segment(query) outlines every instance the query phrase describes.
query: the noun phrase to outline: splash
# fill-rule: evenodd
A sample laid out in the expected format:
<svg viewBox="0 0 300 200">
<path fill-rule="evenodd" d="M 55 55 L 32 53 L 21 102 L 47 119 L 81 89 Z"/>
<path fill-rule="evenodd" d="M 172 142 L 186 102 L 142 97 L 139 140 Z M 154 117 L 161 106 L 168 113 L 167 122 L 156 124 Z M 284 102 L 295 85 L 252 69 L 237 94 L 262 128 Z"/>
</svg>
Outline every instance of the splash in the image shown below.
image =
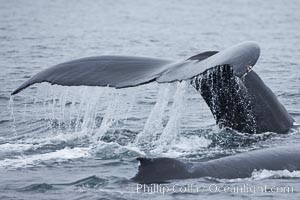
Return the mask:
<svg viewBox="0 0 300 200">
<path fill-rule="evenodd" d="M 187 114 L 185 113 L 189 82 L 183 81 L 174 83 L 162 84 L 151 84 L 144 86 L 140 89 L 136 88 L 116 89 L 108 87 L 66 87 L 44 83 L 39 86 L 34 96 L 24 104 L 22 112 L 18 112 L 18 118 L 23 120 L 16 120 L 18 131 L 17 129 L 18 137 L 6 142 L 16 147 L 12 152 L 20 157 L 10 158 L 5 158 L 10 160 L 5 160 L 6 165 L 13 164 L 21 166 L 16 160 L 20 160 L 21 163 L 27 160 L 39 160 L 42 155 L 39 151 L 50 153 L 54 153 L 65 148 L 90 148 L 92 157 L 109 158 L 146 155 L 147 154 L 183 156 L 191 152 L 197 153 L 209 145 L 210 141 L 201 136 L 182 135 L 182 116 Z M 39 162 L 32 161 L 31 165 L 39 164 Z M 26 159 L 22 156 L 22 152 L 27 155 Z"/>
</svg>

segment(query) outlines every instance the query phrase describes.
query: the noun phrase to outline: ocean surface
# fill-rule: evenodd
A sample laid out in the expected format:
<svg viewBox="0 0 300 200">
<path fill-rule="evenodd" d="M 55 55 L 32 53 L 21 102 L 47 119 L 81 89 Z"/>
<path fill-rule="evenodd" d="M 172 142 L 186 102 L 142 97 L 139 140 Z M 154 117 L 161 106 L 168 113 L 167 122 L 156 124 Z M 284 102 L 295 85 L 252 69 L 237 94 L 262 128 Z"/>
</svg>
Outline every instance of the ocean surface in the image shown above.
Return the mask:
<svg viewBox="0 0 300 200">
<path fill-rule="evenodd" d="M 233 0 L 218 1 L 214 0 L 192 1 L 167 0 L 163 1 L 121 0 L 108 1 L 104 0 L 75 1 L 61 0 L 42 1 L 38 0 L 0 0 L 0 192 L 0 199 L 178 199 L 300 199 L 300 171 L 255 171 L 251 178 L 230 180 L 206 178 L 170 181 L 144 191 L 135 183 L 129 179 L 137 173 L 138 165 L 136 158 L 140 156 L 157 157 L 166 156 L 194 162 L 203 161 L 253 150 L 292 144 L 300 142 L 300 129 L 297 125 L 285 135 L 266 133 L 259 135 L 249 135 L 218 128 L 209 109 L 199 94 L 186 82 L 167 84 L 152 83 L 138 87 L 118 90 L 105 87 L 64 87 L 45 83 L 33 85 L 11 99 L 10 93 L 23 82 L 36 73 L 50 66 L 77 58 L 100 55 L 135 55 L 182 60 L 203 51 L 212 50 L 220 50 L 244 41 L 255 41 L 261 46 L 261 56 L 254 69 L 278 97 L 280 101 L 299 124 L 300 117 L 300 1 L 296 0 L 283 1 Z M 265 191 L 248 190 L 243 192 L 219 191 L 215 188 L 236 187 L 254 188 L 258 186 L 266 186 L 270 188 Z M 291 192 L 284 191 L 271 192 L 271 186 L 279 187 L 283 186 L 294 188 Z M 192 184 L 194 189 L 188 189 Z"/>
</svg>

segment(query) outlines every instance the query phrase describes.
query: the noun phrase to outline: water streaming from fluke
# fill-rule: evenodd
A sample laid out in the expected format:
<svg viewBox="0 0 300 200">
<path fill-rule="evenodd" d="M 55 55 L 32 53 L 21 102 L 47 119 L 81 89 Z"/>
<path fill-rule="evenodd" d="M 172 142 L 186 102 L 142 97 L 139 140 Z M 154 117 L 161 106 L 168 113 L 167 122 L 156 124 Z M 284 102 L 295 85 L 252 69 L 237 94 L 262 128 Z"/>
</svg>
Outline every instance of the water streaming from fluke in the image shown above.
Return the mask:
<svg viewBox="0 0 300 200">
<path fill-rule="evenodd" d="M 159 89 L 157 96 L 156 102 L 151 111 L 149 116 L 148 117 L 143 130 L 137 136 L 135 140 L 135 144 L 138 145 L 148 145 L 154 140 L 155 140 L 159 132 L 162 131 L 163 127 L 163 119 L 165 110 L 167 107 L 172 94 L 173 84 L 167 83 L 169 84 L 161 85 Z"/>
<path fill-rule="evenodd" d="M 23 120 L 14 120 L 14 125 L 16 128 L 16 133 L 27 143 L 51 144 L 55 141 L 61 141 L 75 146 L 79 144 L 86 147 L 98 148 L 106 142 L 109 146 L 113 142 L 121 146 L 133 149 L 137 152 L 149 152 L 157 155 L 171 151 L 181 150 L 186 152 L 200 149 L 208 146 L 212 142 L 204 135 L 197 135 L 195 131 L 190 134 L 188 129 L 182 131 L 182 126 L 189 127 L 188 120 L 182 123 L 183 116 L 187 118 L 189 117 L 186 112 L 189 93 L 188 89 L 191 89 L 189 80 L 188 81 L 160 84 L 154 83 L 135 88 L 117 89 L 106 87 L 66 87 L 44 83 L 40 85 L 31 100 L 27 101 L 18 117 L 14 114 L 12 108 L 12 115 L 17 119 L 21 116 Z M 203 100 L 197 107 L 191 109 L 203 109 L 206 105 Z M 196 79 L 201 81 L 202 76 L 197 76 L 192 84 L 196 84 Z M 189 142 L 193 142 L 192 149 L 187 148 Z M 20 123 L 27 124 L 26 126 L 19 126 Z M 23 127 L 22 130 L 17 127 Z"/>
</svg>

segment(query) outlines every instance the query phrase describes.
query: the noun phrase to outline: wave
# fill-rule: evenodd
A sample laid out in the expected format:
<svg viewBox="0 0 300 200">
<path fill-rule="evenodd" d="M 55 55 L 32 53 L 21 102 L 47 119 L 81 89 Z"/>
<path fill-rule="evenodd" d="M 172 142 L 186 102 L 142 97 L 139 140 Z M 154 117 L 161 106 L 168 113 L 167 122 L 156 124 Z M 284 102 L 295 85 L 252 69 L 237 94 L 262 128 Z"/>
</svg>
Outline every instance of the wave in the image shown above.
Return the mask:
<svg viewBox="0 0 300 200">
<path fill-rule="evenodd" d="M 60 186 L 73 186 L 87 188 L 99 188 L 97 187 L 105 185 L 109 182 L 108 181 L 107 179 L 104 179 L 94 175 L 95 176 L 92 176 L 78 180 L 74 182 L 68 183 L 57 184 L 53 184 L 53 185 Z"/>
<path fill-rule="evenodd" d="M 18 189 L 19 192 L 39 192 L 43 193 L 49 190 L 52 190 L 53 189 L 53 185 L 44 183 L 40 184 L 32 184 L 28 186 Z"/>
<path fill-rule="evenodd" d="M 66 148 L 56 151 L 48 153 L 40 154 L 25 156 L 18 156 L 15 158 L 7 158 L 3 160 L 0 160 L 0 168 L 8 168 L 12 169 L 15 168 L 34 167 L 39 166 L 43 163 L 48 163 L 52 161 L 56 163 L 65 162 L 69 160 L 71 160 L 88 157 L 90 156 L 90 148 L 81 148 L 75 147 L 77 148 Z"/>
</svg>

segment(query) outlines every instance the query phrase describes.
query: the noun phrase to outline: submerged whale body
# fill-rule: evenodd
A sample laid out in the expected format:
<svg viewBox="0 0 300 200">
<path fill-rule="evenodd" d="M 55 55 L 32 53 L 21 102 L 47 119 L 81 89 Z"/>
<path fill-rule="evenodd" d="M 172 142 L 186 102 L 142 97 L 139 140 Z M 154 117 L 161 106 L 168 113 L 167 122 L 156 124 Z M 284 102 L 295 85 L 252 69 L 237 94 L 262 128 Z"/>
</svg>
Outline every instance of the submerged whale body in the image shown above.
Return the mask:
<svg viewBox="0 0 300 200">
<path fill-rule="evenodd" d="M 205 177 L 209 177 L 221 179 L 231 179 L 251 177 L 252 173 L 256 170 L 287 170 L 291 172 L 296 170 L 300 170 L 300 145 L 296 146 L 280 147 L 256 150 L 235 155 L 198 163 L 190 163 L 171 158 L 136 158 L 140 163 L 138 173 L 131 180 L 141 183 L 159 183 L 174 179 L 184 179 Z"/>
<path fill-rule="evenodd" d="M 253 133 L 271 132 L 282 133 L 286 133 L 292 126 L 294 121 L 274 94 L 264 83 L 253 70 L 253 67 L 256 63 L 260 54 L 260 48 L 255 42 L 245 42 L 219 52 L 217 51 L 207 51 L 191 57 L 183 61 L 178 62 L 162 59 L 140 57 L 120 56 L 107 56 L 89 57 L 62 63 L 46 69 L 35 75 L 25 82 L 14 91 L 13 90 L 12 95 L 16 94 L 33 84 L 44 82 L 66 86 L 78 86 L 82 85 L 91 86 L 108 86 L 117 88 L 121 88 L 137 86 L 155 81 L 161 83 L 180 81 L 184 80 L 189 81 L 197 91 L 201 94 L 208 105 L 217 123 L 221 127 L 228 127 L 240 132 Z"/>
</svg>

